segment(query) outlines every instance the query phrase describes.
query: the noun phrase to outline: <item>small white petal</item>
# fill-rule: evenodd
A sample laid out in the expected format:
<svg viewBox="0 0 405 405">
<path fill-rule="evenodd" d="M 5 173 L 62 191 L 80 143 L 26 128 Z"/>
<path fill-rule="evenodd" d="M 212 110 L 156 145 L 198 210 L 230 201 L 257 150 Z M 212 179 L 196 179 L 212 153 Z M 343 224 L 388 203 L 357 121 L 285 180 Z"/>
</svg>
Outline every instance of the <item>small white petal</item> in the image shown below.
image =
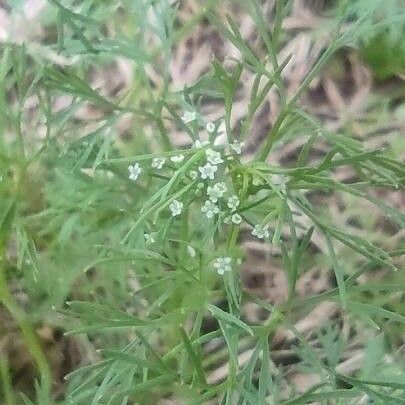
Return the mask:
<svg viewBox="0 0 405 405">
<path fill-rule="evenodd" d="M 242 217 L 238 214 L 233 214 L 231 220 L 232 218 L 232 222 L 235 224 L 240 224 L 242 221 Z"/>
<path fill-rule="evenodd" d="M 208 186 L 207 190 L 207 194 L 212 202 L 217 202 L 219 198 L 222 198 L 224 193 L 228 190 L 227 189 L 226 184 L 222 182 L 218 183 L 217 183 L 213 186 Z"/>
<path fill-rule="evenodd" d="M 215 203 L 218 201 L 218 196 L 214 188 L 210 186 L 208 186 L 207 191 L 207 195 L 208 195 L 210 200 Z"/>
<path fill-rule="evenodd" d="M 151 167 L 160 170 L 163 166 L 166 161 L 166 159 L 165 158 L 157 157 L 152 160 Z"/>
<path fill-rule="evenodd" d="M 197 117 L 196 112 L 192 111 L 185 111 L 182 116 L 181 118 L 184 123 L 186 124 L 191 122 L 197 119 L 195 118 Z"/>
<path fill-rule="evenodd" d="M 155 240 L 152 235 L 152 234 L 145 233 L 144 235 L 145 241 L 145 242 L 150 243 L 154 243 L 155 241 Z"/>
<path fill-rule="evenodd" d="M 242 152 L 242 148 L 244 147 L 244 143 L 242 141 L 242 143 L 235 141 L 233 143 L 229 145 L 232 150 L 237 154 L 241 154 Z"/>
<path fill-rule="evenodd" d="M 230 211 L 234 211 L 236 210 L 240 203 L 240 202 L 239 198 L 235 195 L 230 197 L 229 197 L 227 202 L 227 206 L 232 210 Z"/>
<path fill-rule="evenodd" d="M 184 159 L 184 155 L 180 154 L 181 155 L 172 156 L 170 159 L 171 161 L 175 163 L 179 163 L 183 161 Z"/>
<path fill-rule="evenodd" d="M 135 165 L 129 165 L 128 167 L 129 175 L 129 179 L 134 181 L 137 180 L 138 177 L 142 170 L 138 163 L 133 164 Z"/>
<path fill-rule="evenodd" d="M 220 153 L 211 149 L 207 149 L 206 151 L 207 161 L 213 165 L 217 165 L 223 163 L 223 160 Z"/>
<path fill-rule="evenodd" d="M 188 245 L 187 248 L 188 253 L 190 256 L 190 257 L 194 258 L 196 256 L 196 252 L 194 248 L 190 245 Z"/>
<path fill-rule="evenodd" d="M 183 203 L 177 200 L 173 200 L 171 204 L 170 203 L 169 208 L 171 212 L 173 217 L 180 215 L 182 211 L 183 207 Z"/>
<path fill-rule="evenodd" d="M 195 149 L 199 149 L 204 147 L 208 145 L 209 145 L 209 141 L 203 141 L 197 140 L 193 143 L 192 148 Z"/>
<path fill-rule="evenodd" d="M 215 124 L 211 122 L 208 122 L 206 125 L 206 129 L 208 133 L 213 133 L 215 130 Z"/>
<path fill-rule="evenodd" d="M 212 180 L 217 170 L 217 166 L 213 165 L 209 163 L 207 163 L 203 166 L 198 168 L 199 171 L 202 179 L 206 179 L 208 178 Z"/>
<path fill-rule="evenodd" d="M 258 224 L 258 225 L 255 226 L 251 233 L 252 233 L 253 236 L 255 236 L 260 239 L 268 238 L 269 236 L 269 232 L 267 228 L 268 227 L 264 227 Z"/>
<path fill-rule="evenodd" d="M 231 264 L 232 260 L 232 258 L 228 257 L 218 257 L 214 262 L 213 267 L 217 270 L 218 274 L 222 275 L 226 272 L 228 272 L 232 270 Z"/>
<path fill-rule="evenodd" d="M 212 202 L 211 200 L 207 200 L 201 208 L 201 211 L 205 213 L 207 218 L 209 218 L 209 219 L 213 217 L 218 213 L 219 213 L 219 207 Z"/>
</svg>

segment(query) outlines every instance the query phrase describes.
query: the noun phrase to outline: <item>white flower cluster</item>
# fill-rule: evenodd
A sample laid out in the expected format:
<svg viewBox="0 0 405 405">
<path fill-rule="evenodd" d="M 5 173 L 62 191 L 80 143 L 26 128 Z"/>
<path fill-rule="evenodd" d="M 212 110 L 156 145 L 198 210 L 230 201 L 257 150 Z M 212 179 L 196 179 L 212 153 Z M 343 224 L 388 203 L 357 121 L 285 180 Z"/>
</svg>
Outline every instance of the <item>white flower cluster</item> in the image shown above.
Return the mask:
<svg viewBox="0 0 405 405">
<path fill-rule="evenodd" d="M 173 156 L 169 159 L 173 162 L 176 163 L 181 163 L 184 159 L 184 155 L 180 154 L 179 155 Z"/>
<path fill-rule="evenodd" d="M 138 162 L 133 165 L 129 165 L 128 167 L 129 175 L 129 179 L 133 181 L 136 181 L 140 174 L 142 170 Z"/>
<path fill-rule="evenodd" d="M 223 163 L 223 161 L 220 153 L 211 149 L 207 149 L 206 152 L 207 161 L 211 164 L 214 165 L 218 165 L 222 163 Z"/>
<path fill-rule="evenodd" d="M 212 218 L 217 214 L 221 212 L 219 205 L 219 200 L 223 198 L 228 189 L 227 185 L 223 182 L 219 182 L 207 186 L 206 192 L 208 197 L 201 209 L 201 211 L 205 214 L 208 219 Z M 221 153 L 210 148 L 205 151 L 207 162 L 198 168 L 202 180 L 213 180 L 220 164 L 224 163 Z M 229 223 L 239 224 L 242 222 L 242 218 L 239 214 L 235 212 L 240 203 L 239 199 L 236 195 L 232 195 L 227 200 L 227 207 L 233 214 L 229 217 L 225 217 L 224 222 Z M 197 177 L 195 171 L 190 171 L 190 176 L 193 180 Z"/>
<path fill-rule="evenodd" d="M 196 185 L 195 192 L 195 196 L 203 196 L 206 191 L 207 198 L 204 202 L 201 208 L 201 212 L 209 219 L 219 214 L 225 223 L 241 224 L 243 218 L 237 211 L 240 202 L 238 197 L 234 195 L 229 196 L 225 201 L 221 202 L 220 199 L 226 199 L 225 194 L 229 191 L 226 183 L 222 181 L 212 182 L 215 184 L 206 184 L 207 181 L 214 180 L 223 171 L 219 171 L 220 165 L 224 163 L 225 157 L 217 150 L 210 146 L 210 142 L 197 139 L 192 146 L 193 149 L 205 149 L 205 160 L 188 172 L 188 177 L 194 181 L 199 178 L 202 180 Z M 155 170 L 162 170 L 168 160 L 176 165 L 181 164 L 185 159 L 185 155 L 180 153 L 176 155 L 168 157 L 157 157 L 153 158 L 150 164 L 151 168 Z M 218 136 L 220 130 L 225 128 L 223 120 L 222 122 L 206 122 L 203 124 L 208 134 Z M 195 121 L 204 122 L 196 112 L 190 108 L 190 110 L 185 111 L 181 117 L 182 121 L 187 125 Z M 181 215 L 184 207 L 184 203 L 174 198 L 170 203 L 168 207 L 173 217 Z M 143 169 L 137 162 L 128 167 L 130 180 L 135 181 L 138 179 Z M 236 141 L 229 145 L 229 150 L 236 154 L 242 154 L 243 143 Z M 153 239 L 146 234 L 145 238 L 150 243 Z M 171 165 L 169 168 L 174 169 Z"/>
<path fill-rule="evenodd" d="M 221 220 L 225 223 L 239 225 L 242 223 L 243 219 L 238 211 L 240 204 L 240 200 L 238 196 L 234 194 L 228 195 L 228 187 L 225 182 L 216 180 L 216 177 L 222 176 L 223 172 L 220 168 L 226 158 L 218 151 L 211 148 L 209 141 L 204 141 L 196 140 L 191 148 L 196 149 L 205 149 L 205 161 L 197 165 L 188 172 L 188 177 L 195 182 L 195 194 L 200 197 L 206 193 L 206 198 L 201 207 L 201 211 L 207 219 L 211 219 L 218 215 Z M 215 259 L 213 263 L 213 267 L 219 275 L 223 275 L 228 272 L 232 272 L 232 267 L 233 259 L 228 256 L 222 256 Z M 177 154 L 168 158 L 162 157 L 156 157 L 152 159 L 151 167 L 156 170 L 162 170 L 168 159 L 176 165 L 182 163 L 185 159 L 185 155 L 181 154 Z M 252 231 L 252 235 L 260 239 L 269 239 L 270 233 L 267 225 L 256 224 Z M 172 217 L 177 217 L 182 214 L 184 207 L 184 203 L 174 198 L 168 206 Z M 235 141 L 227 146 L 232 155 L 228 156 L 228 160 L 234 159 L 234 155 L 240 155 L 244 146 L 243 142 Z M 136 181 L 143 170 L 138 163 L 128 166 L 129 176 L 129 180 Z M 281 192 L 285 192 L 285 181 L 282 176 L 274 175 L 272 179 L 273 184 L 279 188 Z M 187 124 L 198 119 L 195 112 L 187 111 L 182 116 L 183 123 Z M 218 127 L 215 123 L 208 122 L 204 127 L 209 134 L 218 133 Z M 144 234 L 145 242 L 149 245 L 155 243 L 154 235 L 146 233 Z M 187 254 L 193 259 L 196 255 L 196 251 L 191 245 L 187 245 Z M 236 258 L 235 263 L 240 264 Z"/>
<path fill-rule="evenodd" d="M 242 222 L 242 218 L 239 214 L 235 213 L 230 216 L 226 216 L 223 220 L 224 223 L 229 224 L 232 222 L 233 223 L 238 225 L 239 224 Z"/>
<path fill-rule="evenodd" d="M 209 200 L 207 200 L 201 208 L 201 211 L 205 213 L 207 218 L 209 218 L 209 219 L 213 217 L 220 212 L 220 210 L 218 206 L 216 204 Z"/>
<path fill-rule="evenodd" d="M 231 210 L 232 211 L 236 211 L 237 207 L 239 206 L 240 202 L 239 198 L 235 195 L 229 197 L 227 201 L 227 205 Z"/>
<path fill-rule="evenodd" d="M 228 192 L 227 191 L 226 183 L 222 182 L 218 182 L 220 183 L 217 183 L 213 186 L 208 186 L 207 191 L 209 198 L 213 203 L 217 203 L 218 199 L 223 197 L 224 193 Z"/>
<path fill-rule="evenodd" d="M 252 232 L 252 235 L 255 236 L 260 239 L 267 239 L 269 236 L 268 226 L 263 226 L 258 224 L 257 226 L 256 224 Z"/>
<path fill-rule="evenodd" d="M 213 180 L 218 169 L 218 165 L 224 162 L 221 156 L 220 152 L 215 151 L 211 149 L 207 149 L 206 152 L 207 163 L 204 165 L 199 167 L 198 170 L 200 173 L 201 178 L 204 180 L 209 179 Z"/>
<path fill-rule="evenodd" d="M 161 157 L 157 157 L 152 160 L 151 167 L 159 170 L 162 169 L 166 161 L 166 159 Z"/>
<path fill-rule="evenodd" d="M 218 123 L 208 122 L 203 125 L 210 137 L 210 141 L 202 141 L 198 139 L 193 144 L 192 149 L 199 149 L 195 154 L 176 174 L 181 179 L 172 184 L 187 184 L 191 178 L 192 183 L 187 185 L 188 189 L 194 188 L 194 198 L 204 196 L 201 211 L 207 219 L 217 218 L 227 224 L 240 225 L 243 220 L 240 207 L 241 202 L 238 196 L 233 193 L 229 184 L 219 179 L 227 175 L 227 167 L 222 165 L 226 160 L 228 165 L 232 165 L 231 161 L 237 159 L 235 155 L 241 155 L 244 146 L 243 142 L 236 141 L 222 148 L 228 152 L 223 153 L 219 151 L 219 143 L 212 140 L 212 133 L 216 136 L 217 142 L 221 125 Z M 179 154 L 167 157 L 156 157 L 151 160 L 150 167 L 155 170 L 162 170 L 165 166 L 169 170 L 177 170 L 188 154 L 177 153 Z M 220 256 L 213 261 L 213 267 L 220 276 L 231 271 L 233 264 L 240 264 L 240 259 L 233 258 L 228 256 Z M 191 203 L 172 198 L 168 205 L 168 210 L 173 218 L 180 216 L 184 210 L 184 206 Z M 260 239 L 269 239 L 270 232 L 267 225 L 257 224 L 252 231 L 252 235 Z M 129 180 L 136 181 L 144 169 L 136 162 L 128 166 Z M 181 118 L 186 125 L 197 120 L 199 123 L 204 122 L 195 111 L 185 111 Z M 271 182 L 281 190 L 285 192 L 285 181 L 283 177 L 274 175 Z M 144 233 L 144 238 L 147 245 L 157 244 L 154 237 L 156 233 Z M 187 245 L 186 250 L 190 258 L 196 258 L 196 251 L 193 246 Z M 166 162 L 173 163 L 166 166 Z M 187 173 L 183 172 L 187 167 Z M 165 177 L 160 176 L 163 180 Z"/>
<path fill-rule="evenodd" d="M 185 125 L 196 120 L 197 119 L 197 115 L 195 111 L 185 111 L 181 117 L 181 118 Z"/>
<path fill-rule="evenodd" d="M 232 261 L 232 258 L 230 257 L 219 257 L 214 261 L 213 266 L 216 270 L 219 275 L 223 275 L 226 272 L 230 272 L 232 269 L 231 265 Z"/>
</svg>

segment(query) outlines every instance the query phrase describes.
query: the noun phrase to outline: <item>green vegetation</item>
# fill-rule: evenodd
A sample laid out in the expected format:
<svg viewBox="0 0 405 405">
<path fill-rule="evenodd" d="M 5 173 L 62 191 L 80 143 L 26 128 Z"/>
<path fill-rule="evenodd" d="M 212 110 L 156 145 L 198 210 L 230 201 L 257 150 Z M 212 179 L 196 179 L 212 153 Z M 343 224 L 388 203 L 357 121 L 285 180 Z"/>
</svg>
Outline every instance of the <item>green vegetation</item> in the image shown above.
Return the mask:
<svg viewBox="0 0 405 405">
<path fill-rule="evenodd" d="M 89 0 L 49 1 L 41 11 L 38 37 L 8 38 L 0 46 L 0 404 L 155 404 L 159 403 L 202 404 L 405 404 L 404 330 L 405 319 L 403 257 L 403 191 L 405 174 L 402 131 L 405 94 L 403 81 L 389 94 L 371 93 L 358 117 L 350 109 L 339 111 L 340 124 L 335 126 L 309 108 L 307 98 L 325 71 L 343 81 L 344 56 L 349 50 L 363 55 L 379 79 L 403 74 L 404 40 L 391 34 L 403 30 L 405 17 L 401 2 L 374 1 L 336 2 L 323 11 L 321 23 L 305 31 L 321 49 L 294 88 L 295 72 L 286 73 L 296 54 L 280 52 L 296 33 L 283 26 L 298 2 L 278 1 L 268 17 L 258 0 L 190 2 L 191 13 L 182 2 L 142 0 L 113 2 Z M 172 63 L 186 39 L 201 27 L 211 27 L 235 51 L 224 59 L 217 55 L 192 83 L 174 86 Z M 283 300 L 260 296 L 247 287 L 241 272 L 255 272 L 246 239 L 262 252 L 266 270 L 278 265 L 286 282 Z M 17 339 L 31 360 L 32 373 L 19 388 L 12 348 Z M 278 102 L 273 123 L 267 126 L 263 141 L 251 138 L 271 93 Z M 300 280 L 317 267 L 327 286 L 320 291 L 301 291 Z M 245 27 L 235 16 L 243 15 L 255 27 L 256 39 L 245 38 Z M 10 12 L 18 20 L 24 5 L 11 1 Z M 300 384 L 296 375 L 311 376 L 312 385 Z M 241 89 L 249 77 L 252 81 L 240 104 Z M 259 320 L 247 314 L 247 304 L 261 314 Z M 295 147 L 291 158 L 279 159 L 289 147 Z M 213 120 L 206 118 L 215 109 L 224 113 Z M 235 124 L 241 104 L 244 115 Z M 51 345 L 60 349 L 53 357 Z"/>
</svg>

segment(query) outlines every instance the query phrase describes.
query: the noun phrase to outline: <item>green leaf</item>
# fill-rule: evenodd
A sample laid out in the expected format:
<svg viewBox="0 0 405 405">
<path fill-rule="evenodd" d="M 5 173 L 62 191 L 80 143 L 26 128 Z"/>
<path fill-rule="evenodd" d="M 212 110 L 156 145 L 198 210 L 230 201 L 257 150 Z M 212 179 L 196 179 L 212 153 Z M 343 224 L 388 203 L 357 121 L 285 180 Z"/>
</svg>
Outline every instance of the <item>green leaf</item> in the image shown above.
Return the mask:
<svg viewBox="0 0 405 405">
<path fill-rule="evenodd" d="M 261 340 L 260 345 L 262 349 L 262 359 L 261 366 L 259 374 L 259 404 L 267 404 L 266 398 L 270 391 L 270 388 L 273 382 L 270 371 L 270 359 L 269 344 L 269 340 L 267 336 L 266 336 Z"/>
<path fill-rule="evenodd" d="M 156 371 L 160 373 L 164 372 L 166 375 L 167 371 L 167 367 L 162 367 L 159 363 L 131 354 L 124 352 L 113 350 L 104 349 L 100 352 L 109 359 L 127 363 L 136 366 L 140 368 L 145 368 Z"/>
<path fill-rule="evenodd" d="M 228 324 L 236 326 L 242 329 L 250 335 L 254 337 L 254 333 L 252 329 L 245 323 L 239 319 L 232 315 L 213 305 L 209 304 L 208 303 L 207 308 L 211 313 L 213 316 L 219 320 L 221 320 Z"/>
<path fill-rule="evenodd" d="M 339 389 L 335 390 L 327 390 L 323 392 L 314 393 L 310 392 L 311 393 L 305 393 L 295 398 L 282 403 L 284 405 L 293 405 L 313 403 L 321 403 L 318 401 L 324 401 L 322 400 L 328 401 L 334 399 L 339 400 L 345 398 L 352 398 L 357 397 L 362 393 L 357 389 Z"/>
<path fill-rule="evenodd" d="M 365 314 L 372 316 L 376 316 L 382 318 L 388 319 L 393 321 L 405 324 L 405 316 L 385 309 L 371 304 L 359 303 L 361 302 L 347 301 L 347 309 L 356 313 Z"/>
<path fill-rule="evenodd" d="M 346 287 L 344 282 L 344 278 L 343 271 L 340 266 L 337 260 L 333 245 L 330 238 L 326 231 L 324 234 L 326 240 L 330 258 L 335 275 L 338 286 L 340 298 L 344 309 L 346 309 L 347 304 L 346 291 Z"/>
<path fill-rule="evenodd" d="M 90 87 L 86 81 L 68 70 L 63 71 L 48 67 L 44 69 L 44 75 L 46 84 L 51 87 L 80 98 L 90 102 L 98 106 L 110 109 L 114 111 L 117 110 L 122 110 L 122 108 L 101 96 L 100 94 Z"/>
<path fill-rule="evenodd" d="M 207 385 L 207 383 L 206 379 L 201 360 L 201 355 L 197 354 L 193 348 L 193 346 L 186 332 L 183 328 L 179 328 L 180 333 L 183 341 L 184 347 L 188 354 L 192 363 L 194 365 L 198 380 L 200 384 Z"/>
</svg>

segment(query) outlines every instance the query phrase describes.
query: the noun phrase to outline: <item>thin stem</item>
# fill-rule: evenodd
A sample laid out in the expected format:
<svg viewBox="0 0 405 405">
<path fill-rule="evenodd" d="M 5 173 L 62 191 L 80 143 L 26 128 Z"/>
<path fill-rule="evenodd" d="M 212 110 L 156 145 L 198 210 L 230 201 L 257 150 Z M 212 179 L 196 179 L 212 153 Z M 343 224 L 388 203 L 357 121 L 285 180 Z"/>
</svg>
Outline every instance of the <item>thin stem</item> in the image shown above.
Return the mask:
<svg viewBox="0 0 405 405">
<path fill-rule="evenodd" d="M 15 405 L 14 395 L 13 394 L 12 385 L 9 367 L 9 363 L 7 357 L 7 355 L 3 355 L 1 347 L 0 349 L 0 374 L 5 402 L 5 405 Z"/>
<path fill-rule="evenodd" d="M 266 142 L 262 149 L 259 152 L 257 156 L 257 160 L 262 161 L 266 160 L 274 144 L 279 138 L 280 129 L 285 119 L 293 108 L 298 99 L 329 59 L 332 54 L 336 51 L 338 42 L 337 35 L 331 44 L 321 56 L 305 78 L 289 101 L 285 105 L 279 115 L 275 123 L 268 134 Z"/>
</svg>

